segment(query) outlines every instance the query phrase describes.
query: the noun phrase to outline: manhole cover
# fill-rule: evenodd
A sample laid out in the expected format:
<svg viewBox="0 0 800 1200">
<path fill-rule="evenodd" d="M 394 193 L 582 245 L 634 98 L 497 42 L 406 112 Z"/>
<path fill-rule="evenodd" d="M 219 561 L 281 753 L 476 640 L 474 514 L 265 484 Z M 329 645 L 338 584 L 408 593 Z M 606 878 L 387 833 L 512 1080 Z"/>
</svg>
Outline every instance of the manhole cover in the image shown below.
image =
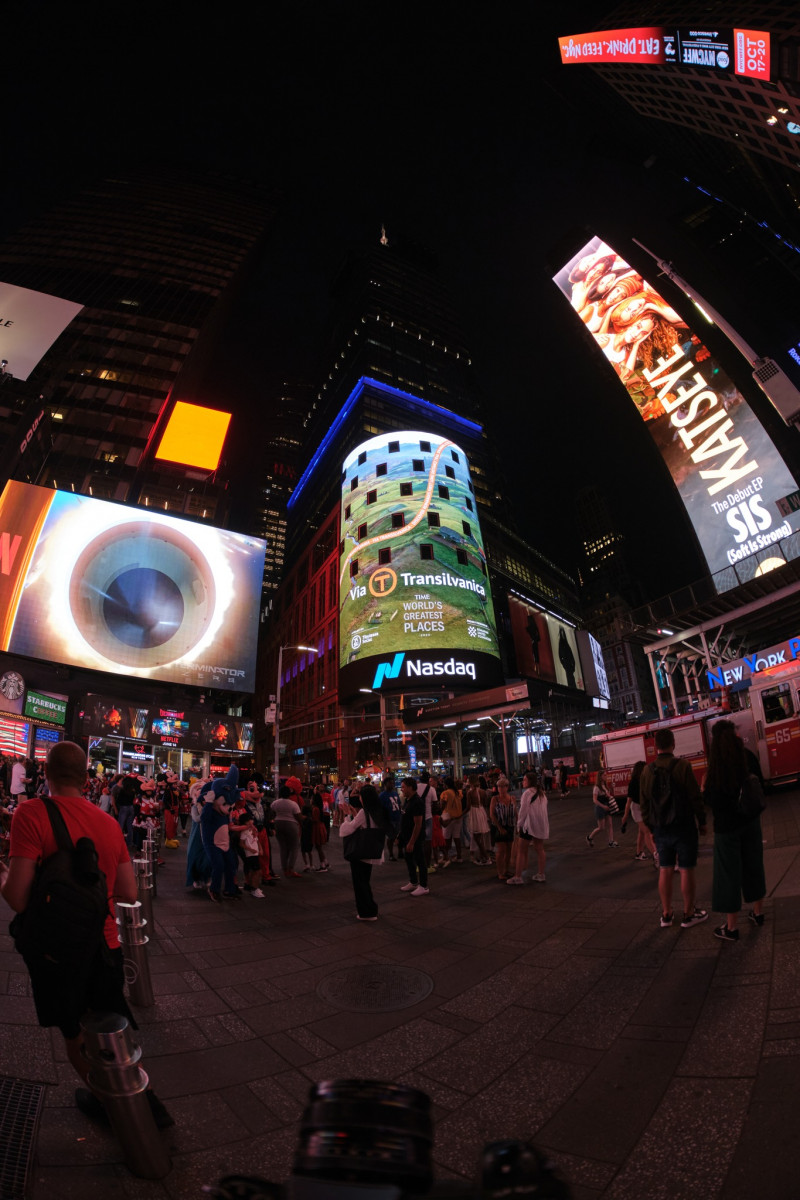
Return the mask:
<svg viewBox="0 0 800 1200">
<path fill-rule="evenodd" d="M 399 966 L 376 964 L 348 968 L 334 973 L 321 980 L 317 988 L 318 996 L 333 1006 L 345 1010 L 361 1012 L 387 1012 L 411 1007 L 426 998 L 433 989 L 433 981 L 430 976 L 416 969 Z"/>
</svg>

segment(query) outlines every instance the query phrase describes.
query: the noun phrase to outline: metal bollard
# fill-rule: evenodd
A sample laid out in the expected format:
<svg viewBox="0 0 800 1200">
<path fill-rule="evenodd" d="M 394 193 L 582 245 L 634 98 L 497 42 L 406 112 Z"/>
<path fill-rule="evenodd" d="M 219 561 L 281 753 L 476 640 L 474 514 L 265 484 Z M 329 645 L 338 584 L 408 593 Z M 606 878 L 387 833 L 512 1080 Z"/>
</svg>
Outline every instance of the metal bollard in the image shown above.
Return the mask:
<svg viewBox="0 0 800 1200">
<path fill-rule="evenodd" d="M 142 915 L 149 928 L 154 932 L 153 905 L 153 874 L 148 857 L 144 856 L 132 860 L 133 867 L 137 885 L 137 897 L 142 907 Z"/>
<path fill-rule="evenodd" d="M 157 898 L 158 893 L 157 882 L 157 869 L 158 851 L 155 843 L 153 839 L 149 837 L 143 841 L 143 850 L 149 861 L 151 871 L 152 891 L 153 898 Z"/>
<path fill-rule="evenodd" d="M 167 1149 L 157 1129 L 145 1094 L 149 1081 L 147 1074 L 140 1066 L 141 1048 L 135 1043 L 127 1018 L 111 1013 L 98 1013 L 83 1019 L 84 1052 L 89 1063 L 88 1083 L 103 1104 L 124 1154 L 129 1171 L 141 1178 L 161 1179 L 171 1171 L 171 1160 Z"/>
<path fill-rule="evenodd" d="M 146 949 L 149 939 L 145 934 L 146 922 L 142 918 L 142 907 L 140 901 L 130 904 L 117 901 L 117 924 L 125 962 L 125 974 L 131 1002 L 140 1007 L 150 1007 L 155 1003 Z"/>
</svg>

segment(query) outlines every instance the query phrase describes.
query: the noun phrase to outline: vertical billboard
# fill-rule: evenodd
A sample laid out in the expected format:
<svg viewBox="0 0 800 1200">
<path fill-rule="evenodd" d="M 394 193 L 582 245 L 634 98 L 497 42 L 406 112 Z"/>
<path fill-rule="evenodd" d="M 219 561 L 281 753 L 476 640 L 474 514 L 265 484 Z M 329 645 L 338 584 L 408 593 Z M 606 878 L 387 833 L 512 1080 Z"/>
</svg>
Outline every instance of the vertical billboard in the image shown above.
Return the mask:
<svg viewBox="0 0 800 1200">
<path fill-rule="evenodd" d="M 265 541 L 157 513 L 11 481 L 0 497 L 0 649 L 30 657 L 125 675 L 165 680 L 198 686 L 222 686 L 252 692 Z"/>
<path fill-rule="evenodd" d="M 492 686 L 501 680 L 498 642 L 483 544 L 466 455 L 454 442 L 436 434 L 414 431 L 390 432 L 364 442 L 349 455 L 343 465 L 340 558 L 340 690 L 347 695 L 364 688 L 384 690 L 436 685 L 452 689 Z"/>
<path fill-rule="evenodd" d="M 578 34 L 558 39 L 562 63 L 631 64 L 674 65 L 679 67 L 708 68 L 723 74 L 732 74 L 759 79 L 770 79 L 770 36 L 768 32 L 727 27 L 712 28 L 696 26 L 692 28 L 636 27 Z"/>
<path fill-rule="evenodd" d="M 73 319 L 82 310 L 83 305 L 12 284 L 0 282 L 0 358 L 6 360 L 8 372 L 17 379 L 26 380 L 46 352 Z"/>
<path fill-rule="evenodd" d="M 782 553 L 769 547 L 800 529 L 800 511 L 784 517 L 777 502 L 796 489 L 794 478 L 768 435 L 733 382 L 682 318 L 647 281 L 606 243 L 596 236 L 553 278 L 616 373 L 649 430 L 665 462 L 694 527 L 710 571 L 720 592 L 735 586 L 742 579 L 765 573 L 785 560 Z M 724 570 L 753 557 L 753 563 L 737 572 Z"/>
<path fill-rule="evenodd" d="M 518 672 L 523 677 L 540 679 L 574 689 L 584 690 L 585 686 L 575 627 L 557 617 L 533 606 L 516 597 L 508 595 L 508 604 Z"/>
</svg>

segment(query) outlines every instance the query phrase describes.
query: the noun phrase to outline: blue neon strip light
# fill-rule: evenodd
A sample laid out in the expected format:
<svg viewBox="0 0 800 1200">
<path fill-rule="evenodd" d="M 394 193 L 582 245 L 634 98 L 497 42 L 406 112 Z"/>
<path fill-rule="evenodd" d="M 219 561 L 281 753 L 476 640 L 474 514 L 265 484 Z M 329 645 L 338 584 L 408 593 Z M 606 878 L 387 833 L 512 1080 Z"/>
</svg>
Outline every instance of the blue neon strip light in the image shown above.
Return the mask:
<svg viewBox="0 0 800 1200">
<path fill-rule="evenodd" d="M 287 504 L 287 508 L 292 508 L 341 428 L 346 421 L 367 386 L 389 395 L 401 403 L 404 407 L 429 414 L 438 421 L 458 427 L 475 436 L 479 436 L 483 430 L 481 425 L 423 399 L 367 377 L 361 377 L 333 421 L 329 429 L 299 480 Z"/>
</svg>

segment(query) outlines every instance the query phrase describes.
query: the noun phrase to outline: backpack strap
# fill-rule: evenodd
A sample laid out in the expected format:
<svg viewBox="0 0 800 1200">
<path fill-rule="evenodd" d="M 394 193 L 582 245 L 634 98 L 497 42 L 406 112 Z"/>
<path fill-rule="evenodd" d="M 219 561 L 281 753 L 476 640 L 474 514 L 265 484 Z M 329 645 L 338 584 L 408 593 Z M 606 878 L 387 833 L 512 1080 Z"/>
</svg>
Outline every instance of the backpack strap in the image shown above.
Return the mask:
<svg viewBox="0 0 800 1200">
<path fill-rule="evenodd" d="M 74 844 L 68 830 L 61 811 L 51 798 L 42 796 L 40 798 L 45 805 L 56 842 L 59 850 L 74 850 Z"/>
</svg>

